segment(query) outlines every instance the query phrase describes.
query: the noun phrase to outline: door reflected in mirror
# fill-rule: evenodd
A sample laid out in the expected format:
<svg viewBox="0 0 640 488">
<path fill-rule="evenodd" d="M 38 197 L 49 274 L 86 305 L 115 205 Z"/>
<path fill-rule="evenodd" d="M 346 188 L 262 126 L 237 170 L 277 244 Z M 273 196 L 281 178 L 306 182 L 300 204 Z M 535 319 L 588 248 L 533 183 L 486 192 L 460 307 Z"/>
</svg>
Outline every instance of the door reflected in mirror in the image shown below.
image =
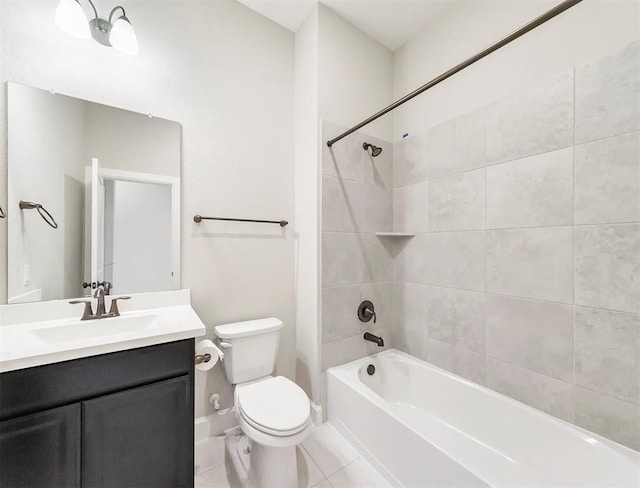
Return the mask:
<svg viewBox="0 0 640 488">
<path fill-rule="evenodd" d="M 16 84 L 8 83 L 8 193 L 7 197 L 8 255 L 8 303 L 71 298 L 91 294 L 100 283 L 112 294 L 136 293 L 180 289 L 180 172 L 181 126 L 177 123 Z M 46 220 L 48 214 L 56 227 Z"/>
</svg>

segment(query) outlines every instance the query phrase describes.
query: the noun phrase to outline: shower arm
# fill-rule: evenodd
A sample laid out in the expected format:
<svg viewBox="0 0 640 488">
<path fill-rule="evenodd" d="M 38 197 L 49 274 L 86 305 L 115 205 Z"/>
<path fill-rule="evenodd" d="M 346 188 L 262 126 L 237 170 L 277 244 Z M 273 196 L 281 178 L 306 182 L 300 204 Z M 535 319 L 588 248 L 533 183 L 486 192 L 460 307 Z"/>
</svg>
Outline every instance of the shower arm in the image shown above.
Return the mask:
<svg viewBox="0 0 640 488">
<path fill-rule="evenodd" d="M 584 0 L 566 0 L 549 10 L 512 33 L 484 50 L 462 62 L 410 93 L 366 119 L 332 139 L 327 141 L 327 146 L 330 147 L 337 142 L 407 102 L 436 85 L 517 39 L 574 6 Z"/>
</svg>

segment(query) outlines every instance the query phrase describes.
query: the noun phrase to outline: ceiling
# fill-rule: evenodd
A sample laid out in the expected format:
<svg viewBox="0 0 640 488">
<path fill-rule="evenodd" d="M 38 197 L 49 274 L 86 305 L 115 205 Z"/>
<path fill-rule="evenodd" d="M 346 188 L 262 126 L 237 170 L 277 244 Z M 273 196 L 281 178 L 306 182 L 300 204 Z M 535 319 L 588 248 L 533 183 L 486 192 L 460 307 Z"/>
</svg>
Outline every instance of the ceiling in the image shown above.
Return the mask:
<svg viewBox="0 0 640 488">
<path fill-rule="evenodd" d="M 425 0 L 321 0 L 322 3 L 347 20 L 359 29 L 391 50 L 395 50 L 417 34 L 427 23 L 447 7 L 447 2 L 442 0 L 429 1 Z M 243 4 L 294 32 L 296 31 L 311 10 L 317 0 L 238 0 Z"/>
</svg>

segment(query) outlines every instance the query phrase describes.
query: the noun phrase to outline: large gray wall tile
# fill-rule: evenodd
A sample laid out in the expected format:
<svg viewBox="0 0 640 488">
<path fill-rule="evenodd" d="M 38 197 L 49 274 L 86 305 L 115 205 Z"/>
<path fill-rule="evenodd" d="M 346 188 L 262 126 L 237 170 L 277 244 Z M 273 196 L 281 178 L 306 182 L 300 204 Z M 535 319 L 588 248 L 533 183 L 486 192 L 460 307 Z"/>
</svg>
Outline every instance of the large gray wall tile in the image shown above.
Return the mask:
<svg viewBox="0 0 640 488">
<path fill-rule="evenodd" d="M 370 136 L 365 136 L 364 139 L 368 142 L 382 148 L 382 153 L 375 158 L 371 156 L 370 151 L 365 151 L 361 148 L 364 154 L 363 161 L 363 180 L 365 183 L 372 184 L 389 188 L 393 188 L 393 144 Z"/>
<path fill-rule="evenodd" d="M 491 164 L 515 159 L 571 146 L 573 142 L 573 69 L 553 78 L 541 82 L 523 91 L 487 107 L 487 162 Z"/>
<path fill-rule="evenodd" d="M 363 231 L 372 233 L 393 230 L 393 189 L 390 187 L 382 187 L 374 185 L 365 184 L 363 190 L 364 194 Z"/>
<path fill-rule="evenodd" d="M 428 186 L 427 182 L 423 182 L 417 184 L 396 188 L 394 189 L 393 212 L 393 219 L 394 231 L 401 232 L 421 233 L 427 231 L 428 215 Z"/>
<path fill-rule="evenodd" d="M 611 396 L 640 405 L 640 315 L 579 307 L 575 309 L 575 384 Z"/>
<path fill-rule="evenodd" d="M 573 148 L 566 148 L 506 163 L 487 167 L 487 228 L 504 228 L 573 225 Z"/>
<path fill-rule="evenodd" d="M 361 285 L 352 285 L 350 286 L 327 288 L 322 289 L 322 342 L 325 343 L 331 342 L 358 334 L 362 328 L 362 324 L 357 317 L 356 311 L 362 297 L 362 289 Z"/>
<path fill-rule="evenodd" d="M 622 311 L 640 312 L 640 224 L 615 224 L 617 225 L 581 226 L 575 228 L 575 304 Z"/>
<path fill-rule="evenodd" d="M 427 299 L 428 293 L 428 287 L 420 284 L 399 282 L 394 284 L 394 295 L 395 325 L 396 329 L 403 329 L 410 330 L 426 334 L 427 330 L 428 310 L 427 312 L 428 303 Z"/>
<path fill-rule="evenodd" d="M 393 348 L 393 330 L 390 328 L 375 328 L 369 331 L 375 334 L 383 337 L 385 344 L 382 348 L 371 342 L 363 340 L 361 334 L 352 336 L 332 342 L 323 344 L 321 348 L 322 366 L 322 371 L 326 371 L 326 369 L 381 352 L 388 349 Z"/>
<path fill-rule="evenodd" d="M 428 338 L 426 341 L 427 361 L 434 365 L 479 384 L 484 384 L 485 380 L 485 364 L 484 355 Z"/>
<path fill-rule="evenodd" d="M 428 134 L 428 176 L 432 177 L 452 174 L 471 169 L 483 167 L 485 162 L 486 126 L 486 113 L 484 108 L 468 113 L 429 129 Z"/>
<path fill-rule="evenodd" d="M 484 229 L 485 211 L 485 169 L 480 169 L 466 172 L 455 175 L 429 180 L 428 187 L 428 211 L 429 215 L 428 228 L 430 232 L 460 230 L 479 230 Z"/>
<path fill-rule="evenodd" d="M 394 343 L 396 348 L 415 357 L 427 361 L 427 348 L 426 341 L 427 339 L 425 335 L 414 331 L 396 327 L 394 331 Z"/>
<path fill-rule="evenodd" d="M 426 253 L 428 273 L 428 283 L 434 285 L 481 291 L 484 291 L 485 275 L 485 236 L 484 231 L 473 231 L 469 232 L 447 232 L 427 234 Z"/>
<path fill-rule="evenodd" d="M 640 450 L 640 406 L 618 400 L 612 397 L 602 395 L 580 387 L 574 387 L 575 417 L 575 424 L 636 450 Z"/>
<path fill-rule="evenodd" d="M 322 231 L 358 232 L 362 228 L 364 211 L 363 202 L 363 184 L 328 176 L 322 176 Z"/>
<path fill-rule="evenodd" d="M 629 134 L 609 138 L 586 144 L 575 147 L 575 224 L 588 224 L 634 222 L 640 220 L 640 131 Z"/>
<path fill-rule="evenodd" d="M 427 133 L 421 133 L 401 140 L 394 143 L 393 148 L 393 158 L 394 156 L 393 169 L 394 187 L 398 187 L 425 181 L 427 178 Z"/>
<path fill-rule="evenodd" d="M 396 257 L 394 263 L 394 281 L 399 282 L 406 282 L 427 284 L 428 276 L 430 271 L 428 265 L 427 242 L 428 234 L 419 234 L 414 237 L 396 242 Z"/>
<path fill-rule="evenodd" d="M 572 404 L 572 385 L 568 383 L 500 361 L 490 358 L 486 358 L 486 386 L 501 393 L 559 418 L 572 422 L 574 418 Z"/>
<path fill-rule="evenodd" d="M 358 234 L 342 233 L 322 232 L 322 287 L 353 284 L 358 284 L 362 282 L 363 270 L 362 236 Z"/>
<path fill-rule="evenodd" d="M 573 381 L 573 306 L 497 295 L 487 295 L 486 346 L 487 355 L 539 373 L 569 382 Z"/>
<path fill-rule="evenodd" d="M 363 234 L 363 273 L 364 271 L 363 282 L 393 281 L 393 244 L 387 240 L 379 237 L 373 234 Z"/>
<path fill-rule="evenodd" d="M 480 353 L 484 353 L 485 347 L 485 293 L 430 286 L 427 293 L 427 308 L 428 336 L 433 339 L 459 347 Z"/>
<path fill-rule="evenodd" d="M 576 68 L 575 81 L 576 124 L 575 135 L 577 144 L 624 133 L 640 129 L 640 41 L 636 41 L 614 55 L 584 66 Z"/>
<path fill-rule="evenodd" d="M 368 330 L 372 328 L 389 328 L 393 327 L 393 318 L 394 314 L 393 305 L 393 282 L 380 282 L 364 284 L 362 288 L 362 300 L 368 300 L 372 302 L 374 306 L 376 314 L 376 322 L 371 321 L 363 324 L 364 329 Z M 354 313 L 358 310 L 356 306 Z"/>
<path fill-rule="evenodd" d="M 573 253 L 573 229 L 569 227 L 551 227 L 545 228 L 487 231 L 487 291 L 502 294 L 567 303 L 571 303 L 573 299 L 572 277 L 573 271 L 572 257 Z"/>
<path fill-rule="evenodd" d="M 357 132 L 335 144 L 330 148 L 326 145 L 326 141 L 331 139 L 348 129 L 326 121 L 322 121 L 322 175 L 338 176 L 343 179 L 347 179 L 361 182 L 363 179 L 363 165 L 364 151 L 362 147 L 364 137 Z"/>
</svg>

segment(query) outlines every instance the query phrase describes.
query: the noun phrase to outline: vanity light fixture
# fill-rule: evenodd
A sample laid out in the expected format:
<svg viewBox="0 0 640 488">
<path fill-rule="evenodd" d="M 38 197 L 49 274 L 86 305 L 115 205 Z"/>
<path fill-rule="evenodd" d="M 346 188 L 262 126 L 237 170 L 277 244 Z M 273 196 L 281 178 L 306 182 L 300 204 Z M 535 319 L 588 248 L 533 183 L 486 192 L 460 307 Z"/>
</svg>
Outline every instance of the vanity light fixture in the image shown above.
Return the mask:
<svg viewBox="0 0 640 488">
<path fill-rule="evenodd" d="M 107 20 L 101 19 L 92 0 L 87 0 L 94 12 L 94 18 L 88 22 L 83 8 L 79 0 L 61 0 L 56 9 L 55 20 L 58 27 L 72 36 L 85 39 L 91 37 L 102 45 L 113 47 L 119 51 L 129 55 L 136 55 L 138 51 L 138 43 L 135 33 L 123 7 L 118 5 L 112 9 Z M 114 19 L 114 14 L 121 10 L 121 14 Z"/>
</svg>

